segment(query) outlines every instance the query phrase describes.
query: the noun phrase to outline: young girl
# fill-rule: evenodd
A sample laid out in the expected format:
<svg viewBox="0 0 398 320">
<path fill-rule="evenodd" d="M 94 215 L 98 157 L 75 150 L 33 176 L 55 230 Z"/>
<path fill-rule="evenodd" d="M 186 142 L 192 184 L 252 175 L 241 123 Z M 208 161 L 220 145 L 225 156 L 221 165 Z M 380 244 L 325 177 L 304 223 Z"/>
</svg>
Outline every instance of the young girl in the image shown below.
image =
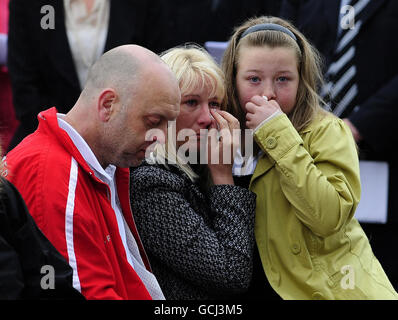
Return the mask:
<svg viewBox="0 0 398 320">
<path fill-rule="evenodd" d="M 253 137 L 260 150 L 254 156 L 255 169 L 250 181 L 250 189 L 257 194 L 255 230 L 256 241 L 264 272 L 273 289 L 284 299 L 397 299 L 397 295 L 378 261 L 373 254 L 368 240 L 354 215 L 360 196 L 359 162 L 356 147 L 351 132 L 343 121 L 322 109 L 316 92 L 321 80 L 319 56 L 302 34 L 286 21 L 272 17 L 261 17 L 249 20 L 236 29 L 225 52 L 222 65 L 226 75 L 228 97 L 230 101 L 230 112 L 240 120 L 242 128 L 253 129 Z"/>
</svg>

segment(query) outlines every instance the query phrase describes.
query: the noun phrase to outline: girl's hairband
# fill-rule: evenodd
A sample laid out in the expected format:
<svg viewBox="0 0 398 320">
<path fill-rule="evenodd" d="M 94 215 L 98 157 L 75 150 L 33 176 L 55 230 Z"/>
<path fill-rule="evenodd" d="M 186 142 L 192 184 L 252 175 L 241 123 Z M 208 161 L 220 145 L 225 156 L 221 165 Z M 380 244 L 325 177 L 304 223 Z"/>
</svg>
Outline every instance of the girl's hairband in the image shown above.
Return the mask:
<svg viewBox="0 0 398 320">
<path fill-rule="evenodd" d="M 278 24 L 270 23 L 266 23 L 262 24 L 258 24 L 248 28 L 241 36 L 240 39 L 241 39 L 247 35 L 254 32 L 269 30 L 282 32 L 288 35 L 292 38 L 297 42 L 297 39 L 295 35 L 288 29 Z"/>
</svg>

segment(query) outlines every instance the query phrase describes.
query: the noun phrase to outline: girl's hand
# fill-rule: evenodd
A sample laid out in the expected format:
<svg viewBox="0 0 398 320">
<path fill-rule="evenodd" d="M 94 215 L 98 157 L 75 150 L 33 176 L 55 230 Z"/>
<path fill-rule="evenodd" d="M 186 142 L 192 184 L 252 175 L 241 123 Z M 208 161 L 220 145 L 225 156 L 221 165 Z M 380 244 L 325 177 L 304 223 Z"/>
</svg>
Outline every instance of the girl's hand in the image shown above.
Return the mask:
<svg viewBox="0 0 398 320">
<path fill-rule="evenodd" d="M 250 102 L 246 103 L 246 127 L 250 129 L 255 129 L 261 123 L 277 111 L 281 111 L 282 112 L 280 107 L 278 103 L 274 100 L 269 101 L 264 98 L 266 97 L 257 96 L 253 96 Z"/>
<path fill-rule="evenodd" d="M 233 184 L 232 171 L 233 160 L 240 142 L 240 125 L 237 119 L 226 111 L 217 110 L 210 110 L 211 114 L 214 118 L 214 122 L 211 127 L 213 127 L 209 130 L 208 141 L 208 165 L 214 184 Z"/>
</svg>

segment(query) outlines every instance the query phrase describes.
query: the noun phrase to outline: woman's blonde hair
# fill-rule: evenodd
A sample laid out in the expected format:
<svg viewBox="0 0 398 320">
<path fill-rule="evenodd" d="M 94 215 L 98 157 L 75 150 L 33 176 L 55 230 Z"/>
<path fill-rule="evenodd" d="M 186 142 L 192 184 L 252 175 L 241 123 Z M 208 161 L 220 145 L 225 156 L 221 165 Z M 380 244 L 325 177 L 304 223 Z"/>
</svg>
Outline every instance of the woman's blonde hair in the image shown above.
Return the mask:
<svg viewBox="0 0 398 320">
<path fill-rule="evenodd" d="M 202 47 L 196 44 L 185 44 L 185 45 L 172 48 L 160 54 L 161 59 L 166 62 L 174 73 L 179 83 L 181 94 L 183 95 L 197 88 L 204 89 L 207 85 L 211 90 L 210 95 L 218 98 L 221 104 L 221 109 L 225 109 L 227 101 L 226 97 L 225 78 L 222 70 L 208 52 Z"/>
<path fill-rule="evenodd" d="M 161 59 L 169 66 L 176 76 L 181 92 L 182 96 L 196 89 L 202 90 L 209 88 L 211 97 L 217 97 L 222 110 L 226 110 L 227 99 L 224 74 L 215 61 L 207 51 L 197 44 L 189 43 L 182 46 L 172 48 L 160 54 Z M 154 158 L 157 162 L 161 162 L 167 164 L 167 160 L 173 159 L 178 167 L 189 176 L 192 181 L 199 177 L 197 175 L 188 164 L 186 164 L 178 157 L 176 147 L 171 143 L 176 139 L 171 138 L 172 131 L 168 129 L 168 137 L 165 145 L 158 144 L 154 151 Z"/>
<path fill-rule="evenodd" d="M 327 113 L 321 107 L 322 101 L 317 93 L 319 88 L 323 83 L 321 63 L 321 58 L 319 53 L 299 31 L 289 22 L 280 18 L 268 16 L 264 16 L 256 18 L 251 18 L 236 28 L 234 33 L 231 37 L 229 44 L 224 54 L 222 62 L 222 68 L 225 74 L 226 80 L 227 93 L 230 103 L 228 111 L 234 115 L 239 119 L 242 128 L 245 128 L 246 121 L 244 112 L 239 103 L 238 94 L 236 90 L 236 76 L 239 60 L 240 47 L 258 47 L 267 46 L 271 48 L 280 47 L 290 48 L 294 50 L 296 54 L 298 64 L 299 82 L 295 108 L 288 116 L 294 127 L 299 132 L 311 122 L 315 115 L 322 113 Z M 291 31 L 296 38 L 296 40 L 286 33 L 281 31 L 269 30 L 263 30 L 250 33 L 246 35 L 241 39 L 242 34 L 251 26 L 270 23 L 279 25 Z"/>
</svg>

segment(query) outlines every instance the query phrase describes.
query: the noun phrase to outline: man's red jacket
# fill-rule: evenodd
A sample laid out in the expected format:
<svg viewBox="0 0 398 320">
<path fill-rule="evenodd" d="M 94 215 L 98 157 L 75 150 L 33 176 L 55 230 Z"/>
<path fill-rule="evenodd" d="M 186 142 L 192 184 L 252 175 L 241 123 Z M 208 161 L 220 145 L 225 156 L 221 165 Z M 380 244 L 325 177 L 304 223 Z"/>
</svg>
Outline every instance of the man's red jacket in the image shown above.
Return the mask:
<svg viewBox="0 0 398 320">
<path fill-rule="evenodd" d="M 108 186 L 96 177 L 65 131 L 58 126 L 55 107 L 39 113 L 39 127 L 35 132 L 27 137 L 16 147 L 8 153 L 5 159 L 4 176 L 14 184 L 22 195 L 34 220 L 45 235 L 67 260 L 73 269 L 73 285 L 88 299 L 152 299 L 145 286 L 129 263 L 119 233 L 116 217 L 109 198 L 110 190 Z M 150 267 L 135 225 L 130 205 L 129 182 L 129 169 L 117 168 L 116 177 L 118 194 L 124 217 L 136 240 L 143 260 L 149 271 Z"/>
</svg>

